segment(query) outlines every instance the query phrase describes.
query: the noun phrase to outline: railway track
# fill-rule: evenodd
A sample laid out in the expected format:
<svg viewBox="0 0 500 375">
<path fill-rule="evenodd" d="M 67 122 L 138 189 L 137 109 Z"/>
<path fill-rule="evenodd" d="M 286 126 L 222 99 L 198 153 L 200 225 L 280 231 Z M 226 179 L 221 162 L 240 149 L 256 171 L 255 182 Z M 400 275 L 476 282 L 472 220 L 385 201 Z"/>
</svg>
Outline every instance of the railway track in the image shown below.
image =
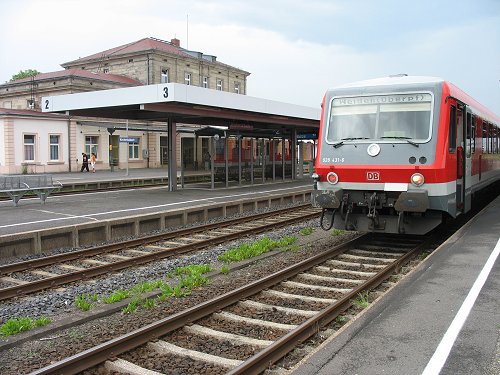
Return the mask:
<svg viewBox="0 0 500 375">
<path fill-rule="evenodd" d="M 246 236 L 259 233 L 319 216 L 318 210 L 311 208 L 310 203 L 299 206 L 200 226 L 167 233 L 154 235 L 97 247 L 51 256 L 29 261 L 16 263 L 0 266 L 0 301 L 81 280 L 88 279 L 144 264 L 157 260 L 176 256 L 223 243 Z"/>
<path fill-rule="evenodd" d="M 379 285 L 401 266 L 428 244 L 421 238 L 364 235 L 343 245 L 338 246 L 244 286 L 97 346 L 34 372 L 33 374 L 71 374 L 83 371 L 97 365 L 106 367 L 108 371 L 156 374 L 164 373 L 257 374 L 267 369 L 299 344 L 315 334 L 351 306 L 357 297 Z"/>
</svg>

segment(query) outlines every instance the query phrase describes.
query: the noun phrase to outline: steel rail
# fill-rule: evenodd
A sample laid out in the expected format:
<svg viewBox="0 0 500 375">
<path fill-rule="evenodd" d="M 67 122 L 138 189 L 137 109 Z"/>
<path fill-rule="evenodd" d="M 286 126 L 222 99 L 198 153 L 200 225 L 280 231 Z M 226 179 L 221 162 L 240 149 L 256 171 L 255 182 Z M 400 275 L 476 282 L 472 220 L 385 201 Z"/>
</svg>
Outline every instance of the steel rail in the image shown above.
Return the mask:
<svg viewBox="0 0 500 375">
<path fill-rule="evenodd" d="M 383 269 L 364 283 L 354 289 L 345 295 L 336 302 L 309 319 L 270 345 L 227 373 L 226 375 L 257 374 L 268 368 L 270 364 L 275 363 L 299 344 L 305 341 L 318 332 L 318 330 L 328 324 L 335 319 L 352 305 L 352 300 L 356 299 L 361 292 L 375 288 L 392 275 L 395 270 L 414 256 L 426 246 L 428 245 L 428 241 L 425 241 Z"/>
<path fill-rule="evenodd" d="M 133 349 L 150 341 L 155 340 L 185 325 L 202 318 L 263 290 L 277 284 L 310 268 L 322 263 L 356 245 L 369 235 L 363 235 L 315 256 L 267 276 L 261 279 L 193 307 L 121 336 L 33 372 L 32 375 L 51 374 L 63 374 L 67 375 L 77 373 L 99 364 L 106 360 L 117 356 L 122 353 Z"/>
<path fill-rule="evenodd" d="M 291 218 L 274 223 L 266 223 L 257 227 L 250 228 L 204 240 L 198 240 L 191 243 L 162 250 L 124 260 L 120 260 L 106 265 L 97 266 L 83 270 L 46 278 L 32 282 L 8 288 L 0 289 L 0 301 L 15 297 L 16 296 L 27 294 L 81 280 L 91 278 L 112 272 L 115 272 L 127 268 L 178 255 L 227 242 L 251 234 L 260 233 L 270 229 L 313 218 L 320 214 L 317 212 Z M 220 227 L 215 224 L 211 224 L 210 226 Z"/>
<path fill-rule="evenodd" d="M 298 209 L 307 208 L 311 208 L 310 203 L 296 206 L 296 207 L 258 214 L 241 218 L 237 218 L 199 226 L 195 228 L 188 228 L 177 230 L 173 232 L 151 235 L 124 241 L 117 242 L 110 244 L 102 245 L 76 251 L 44 257 L 43 258 L 9 264 L 0 266 L 0 276 L 6 275 L 15 272 L 25 271 L 30 269 L 53 265 L 54 264 L 68 261 L 119 250 L 148 244 L 210 230 L 224 226 L 233 225 L 289 212 L 293 212 Z"/>
</svg>

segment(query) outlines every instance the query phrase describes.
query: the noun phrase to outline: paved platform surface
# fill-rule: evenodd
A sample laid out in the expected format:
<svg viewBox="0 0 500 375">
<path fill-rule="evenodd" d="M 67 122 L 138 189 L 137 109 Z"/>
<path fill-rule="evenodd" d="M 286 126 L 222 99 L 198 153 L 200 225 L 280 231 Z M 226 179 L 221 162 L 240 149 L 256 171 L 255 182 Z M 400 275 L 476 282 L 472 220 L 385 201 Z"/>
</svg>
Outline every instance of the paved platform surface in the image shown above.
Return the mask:
<svg viewBox="0 0 500 375">
<path fill-rule="evenodd" d="M 210 189 L 210 183 L 200 184 L 186 184 L 184 188 L 178 187 L 177 191 L 169 192 L 167 186 L 159 186 L 146 188 L 73 194 L 60 196 L 49 196 L 45 204 L 41 206 L 39 198 L 22 199 L 16 207 L 11 201 L 0 201 L 0 235 L 6 235 L 29 231 L 72 225 L 96 221 L 164 211 L 206 203 L 226 202 L 232 200 L 287 191 L 301 190 L 307 187 L 312 187 L 312 183 L 309 179 L 283 181 L 278 179 L 275 181 L 269 180 L 264 184 L 245 185 L 239 186 L 233 182 L 229 188 L 221 184 L 216 185 L 215 189 Z M 96 173 L 80 172 L 53 174 L 53 178 L 64 183 L 77 180 L 90 182 L 95 181 L 106 181 L 114 179 L 128 179 L 162 177 L 166 175 L 166 170 L 160 169 L 130 169 L 128 177 L 125 170 L 119 170 L 114 172 L 106 171 L 97 171 Z"/>
<path fill-rule="evenodd" d="M 398 285 L 335 338 L 325 344 L 294 371 L 292 375 L 349 375 L 353 374 L 364 375 L 392 374 L 493 375 L 500 374 L 500 270 L 498 255 L 500 248 L 500 196 L 464 228 L 463 228 L 429 257 L 423 263 Z M 480 293 L 474 301 L 474 291 Z M 492 265 L 490 273 L 485 265 Z"/>
</svg>

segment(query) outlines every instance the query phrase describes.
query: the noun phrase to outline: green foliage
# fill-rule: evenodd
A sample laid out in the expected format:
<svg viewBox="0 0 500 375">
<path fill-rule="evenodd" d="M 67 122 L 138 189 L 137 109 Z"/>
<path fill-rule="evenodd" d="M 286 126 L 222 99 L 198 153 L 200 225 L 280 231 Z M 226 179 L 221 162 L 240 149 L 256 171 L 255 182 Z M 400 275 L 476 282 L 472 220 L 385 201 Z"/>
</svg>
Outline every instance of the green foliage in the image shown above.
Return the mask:
<svg viewBox="0 0 500 375">
<path fill-rule="evenodd" d="M 4 337 L 6 337 L 30 330 L 34 328 L 44 326 L 50 323 L 52 321 L 46 317 L 42 317 L 35 320 L 29 317 L 21 317 L 19 318 L 10 318 L 7 322 L 0 326 L 0 334 Z"/>
<path fill-rule="evenodd" d="M 218 258 L 219 260 L 229 264 L 230 263 L 252 258 L 272 250 L 278 247 L 285 247 L 290 245 L 298 239 L 295 237 L 288 237 L 288 236 L 278 241 L 272 240 L 268 237 L 264 237 L 263 239 L 256 241 L 251 244 L 246 243 L 242 244 L 237 248 L 228 250 Z"/>
<path fill-rule="evenodd" d="M 130 297 L 131 293 L 127 290 L 119 289 L 111 294 L 110 296 L 103 298 L 103 302 L 107 304 L 110 304 L 118 302 L 122 300 Z"/>
<path fill-rule="evenodd" d="M 146 299 L 142 304 L 144 308 L 149 309 L 156 307 L 156 300 L 151 298 L 150 299 Z"/>
<path fill-rule="evenodd" d="M 152 291 L 158 288 L 162 285 L 162 280 L 157 280 L 159 281 L 146 281 L 136 285 L 131 289 L 131 292 L 135 294 L 138 293 L 147 293 Z"/>
<path fill-rule="evenodd" d="M 295 244 L 295 245 L 288 246 L 283 249 L 283 251 L 287 252 L 285 251 L 297 252 L 301 250 L 301 247 L 299 245 Z"/>
<path fill-rule="evenodd" d="M 229 274 L 230 270 L 230 268 L 226 265 L 225 265 L 221 267 L 220 272 L 221 274 L 225 274 L 225 275 Z"/>
<path fill-rule="evenodd" d="M 12 82 L 21 79 L 33 76 L 35 76 L 38 74 L 40 74 L 40 72 L 35 69 L 28 69 L 26 70 L 20 70 L 19 73 L 12 75 L 10 82 Z"/>
<path fill-rule="evenodd" d="M 86 294 L 81 294 L 75 298 L 75 306 L 79 309 L 83 311 L 87 311 L 91 309 L 93 304 L 89 301 L 96 301 L 97 299 L 97 295 L 96 295 L 90 296 Z M 95 300 L 92 299 L 95 296 Z"/>
<path fill-rule="evenodd" d="M 212 271 L 212 266 L 208 264 L 203 264 L 199 265 L 190 265 L 182 267 L 177 267 L 174 272 L 175 276 L 188 276 L 198 274 L 200 275 Z"/>
<path fill-rule="evenodd" d="M 335 321 L 339 324 L 343 324 L 348 320 L 346 316 L 342 315 L 340 315 L 336 317 Z"/>
<path fill-rule="evenodd" d="M 363 291 L 365 292 L 358 293 L 358 297 L 354 300 L 351 301 L 354 305 L 362 309 L 368 307 L 369 303 L 368 297 L 369 293 L 368 291 Z"/>
<path fill-rule="evenodd" d="M 344 233 L 346 231 L 338 229 L 333 229 L 331 233 L 332 236 L 338 236 Z"/>
<path fill-rule="evenodd" d="M 431 251 L 426 250 L 426 251 L 421 252 L 419 255 L 420 260 L 423 260 L 430 255 Z"/>
<path fill-rule="evenodd" d="M 123 314 L 128 314 L 136 312 L 142 301 L 142 298 L 139 296 L 137 296 L 132 299 L 132 300 L 122 311 Z"/>
<path fill-rule="evenodd" d="M 177 284 L 173 289 L 173 296 L 179 298 L 181 298 L 187 296 L 191 293 L 191 291 L 186 289 L 180 284 Z"/>
<path fill-rule="evenodd" d="M 312 234 L 313 230 L 312 227 L 308 227 L 301 229 L 299 233 L 303 236 L 306 236 Z"/>
</svg>

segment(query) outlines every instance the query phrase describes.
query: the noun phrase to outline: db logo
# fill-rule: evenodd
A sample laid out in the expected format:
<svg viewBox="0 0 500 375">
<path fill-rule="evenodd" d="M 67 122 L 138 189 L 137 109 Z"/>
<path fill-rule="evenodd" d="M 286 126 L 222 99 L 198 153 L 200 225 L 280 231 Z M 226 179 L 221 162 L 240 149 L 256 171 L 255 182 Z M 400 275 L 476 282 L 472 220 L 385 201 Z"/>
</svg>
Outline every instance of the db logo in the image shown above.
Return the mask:
<svg viewBox="0 0 500 375">
<path fill-rule="evenodd" d="M 380 173 L 378 172 L 367 172 L 366 177 L 368 181 L 379 181 L 380 179 Z"/>
</svg>

